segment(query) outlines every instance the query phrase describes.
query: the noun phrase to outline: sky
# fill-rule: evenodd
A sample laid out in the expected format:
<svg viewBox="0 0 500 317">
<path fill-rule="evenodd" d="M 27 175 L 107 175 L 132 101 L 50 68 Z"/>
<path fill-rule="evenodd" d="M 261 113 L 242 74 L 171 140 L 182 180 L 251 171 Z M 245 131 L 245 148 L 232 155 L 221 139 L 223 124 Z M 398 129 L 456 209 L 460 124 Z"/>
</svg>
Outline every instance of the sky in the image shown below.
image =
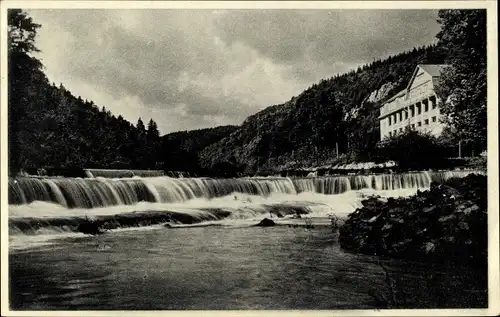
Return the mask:
<svg viewBox="0 0 500 317">
<path fill-rule="evenodd" d="M 33 9 L 28 11 L 36 23 L 42 24 L 35 41 L 41 52 L 36 56 L 42 60 L 49 80 L 57 84 L 61 83 L 75 95 L 90 100 L 135 124 L 140 116 L 145 123 L 151 118 L 157 122 L 161 134 L 230 124 L 239 125 L 247 117 L 269 106 L 286 102 L 320 80 L 348 71 L 366 63 L 420 46 L 435 43 L 435 36 L 440 28 L 436 10 L 212 10 L 131 9 L 127 10 L 85 9 Z"/>
</svg>

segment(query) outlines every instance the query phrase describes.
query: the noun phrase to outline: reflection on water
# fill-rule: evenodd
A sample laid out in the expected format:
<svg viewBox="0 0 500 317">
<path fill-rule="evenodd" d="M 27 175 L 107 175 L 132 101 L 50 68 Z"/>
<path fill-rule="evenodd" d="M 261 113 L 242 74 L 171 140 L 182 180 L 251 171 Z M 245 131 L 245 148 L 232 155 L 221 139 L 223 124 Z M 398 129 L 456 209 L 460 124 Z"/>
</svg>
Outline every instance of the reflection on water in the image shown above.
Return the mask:
<svg viewBox="0 0 500 317">
<path fill-rule="evenodd" d="M 377 294 L 383 297 L 386 287 L 384 271 L 377 263 L 379 258 L 348 253 L 340 249 L 330 229 L 324 226 L 311 229 L 282 227 L 233 229 L 213 227 L 170 229 L 116 232 L 99 237 L 66 238 L 58 243 L 26 251 L 10 251 L 10 292 L 12 309 L 263 309 L 330 309 L 377 308 Z M 400 278 L 408 299 L 406 307 L 431 307 L 439 296 L 440 307 L 484 307 L 486 299 L 485 286 L 486 277 L 485 273 L 455 268 L 460 274 L 456 274 L 448 268 L 398 260 L 381 259 L 385 266 Z M 423 278 L 431 274 L 435 277 L 431 283 Z"/>
</svg>

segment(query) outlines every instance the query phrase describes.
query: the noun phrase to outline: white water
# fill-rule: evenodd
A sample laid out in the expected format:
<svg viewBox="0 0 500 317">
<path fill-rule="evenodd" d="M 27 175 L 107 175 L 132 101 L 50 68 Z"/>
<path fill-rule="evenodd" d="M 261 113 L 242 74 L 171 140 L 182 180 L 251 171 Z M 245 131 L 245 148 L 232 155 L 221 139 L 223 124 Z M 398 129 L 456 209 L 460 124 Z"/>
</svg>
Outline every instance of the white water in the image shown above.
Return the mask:
<svg viewBox="0 0 500 317">
<path fill-rule="evenodd" d="M 471 172 L 438 172 L 434 173 L 412 173 L 395 175 L 343 176 L 308 179 L 274 178 L 209 179 L 203 178 L 190 178 L 178 179 L 166 177 L 119 179 L 29 178 L 9 179 L 9 196 L 11 204 L 9 210 L 10 247 L 21 248 L 48 243 L 54 239 L 82 235 L 75 232 L 75 225 L 84 217 L 95 218 L 110 216 L 120 216 L 136 219 L 138 226 L 145 226 L 140 222 L 152 216 L 173 213 L 188 215 L 193 218 L 195 223 L 214 224 L 230 227 L 242 227 L 254 224 L 264 217 L 269 217 L 271 209 L 276 208 L 292 213 L 298 208 L 309 217 L 327 217 L 332 214 L 342 218 L 358 208 L 362 199 L 370 194 L 385 197 L 410 196 L 420 189 L 424 189 L 430 186 L 431 181 L 441 181 L 449 178 L 465 176 Z M 222 210 L 230 215 L 223 219 L 215 210 Z M 32 228 L 33 221 L 42 223 L 41 227 Z M 149 228 L 163 228 L 154 224 Z M 131 230 L 120 226 L 118 230 Z M 278 222 L 287 220 L 279 218 Z"/>
<path fill-rule="evenodd" d="M 376 194 L 385 197 L 408 196 L 415 193 L 417 189 L 409 189 L 393 191 L 378 191 L 366 189 L 355 192 L 353 191 L 337 195 L 327 195 L 312 193 L 303 193 L 295 195 L 287 194 L 274 194 L 267 197 L 243 194 L 239 194 L 211 199 L 195 199 L 180 203 L 158 203 L 142 202 L 135 205 L 127 205 L 88 209 L 68 209 L 58 204 L 37 201 L 27 205 L 9 206 L 9 219 L 21 221 L 35 217 L 43 221 L 44 218 L 63 218 L 84 217 L 95 218 L 103 216 L 137 213 L 139 219 L 141 212 L 153 213 L 157 212 L 170 211 L 191 215 L 195 218 L 202 216 L 206 219 L 210 217 L 210 208 L 218 208 L 231 212 L 230 216 L 222 220 L 216 219 L 204 221 L 202 225 L 216 225 L 235 228 L 253 225 L 265 217 L 269 217 L 268 209 L 272 206 L 292 206 L 297 207 L 302 206 L 308 213 L 307 217 L 327 217 L 332 214 L 342 218 L 358 208 L 363 197 Z M 35 235 L 24 234 L 12 227 L 10 231 L 10 249 L 22 249 L 54 243 L 57 239 L 81 236 L 85 235 L 77 232 L 68 231 L 63 227 L 57 228 L 50 227 L 38 229 Z M 121 228 L 116 230 L 152 230 L 164 229 L 162 225 L 153 225 L 153 226 L 134 228 Z M 286 223 L 287 219 L 278 219 L 274 217 L 274 221 Z M 197 226 L 200 224 L 194 224 L 190 226 Z"/>
<path fill-rule="evenodd" d="M 9 203 L 13 205 L 23 205 L 36 201 L 42 201 L 53 202 L 68 208 L 93 208 L 122 205 L 133 205 L 143 201 L 158 203 L 167 203 L 184 202 L 195 199 L 202 198 L 208 199 L 230 195 L 235 192 L 266 197 L 275 194 L 286 194 L 295 195 L 306 192 L 332 195 L 364 189 L 383 190 L 397 190 L 411 188 L 429 188 L 431 181 L 442 181 L 452 177 L 463 177 L 470 173 L 469 171 L 456 171 L 452 172 L 422 172 L 418 173 L 346 176 L 336 176 L 313 178 L 241 178 L 237 179 L 179 178 L 161 177 L 116 179 L 96 178 L 87 179 L 77 178 L 27 178 L 9 179 Z"/>
</svg>

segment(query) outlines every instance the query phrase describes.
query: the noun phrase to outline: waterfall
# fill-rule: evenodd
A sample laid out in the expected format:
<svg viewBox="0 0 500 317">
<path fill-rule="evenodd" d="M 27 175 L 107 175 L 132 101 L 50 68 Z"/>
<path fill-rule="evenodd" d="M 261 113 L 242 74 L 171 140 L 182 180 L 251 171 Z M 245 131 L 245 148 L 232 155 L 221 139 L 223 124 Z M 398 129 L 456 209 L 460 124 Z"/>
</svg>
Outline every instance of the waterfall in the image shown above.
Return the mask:
<svg viewBox="0 0 500 317">
<path fill-rule="evenodd" d="M 46 178 L 22 177 L 9 179 L 9 204 L 14 205 L 28 204 L 34 201 L 52 202 L 68 208 L 93 208 L 123 205 L 132 205 L 141 202 L 171 203 L 187 201 L 192 199 L 201 198 L 210 199 L 240 193 L 252 195 L 267 196 L 278 193 L 295 195 L 306 192 L 330 195 L 340 194 L 345 192 L 364 189 L 385 190 L 396 190 L 412 188 L 428 188 L 433 180 L 440 182 L 453 177 L 463 177 L 474 172 L 470 171 L 448 171 L 444 172 L 426 172 L 395 174 L 335 176 L 308 178 L 292 178 L 274 177 L 222 179 L 200 178 L 175 178 L 165 177 L 108 179 L 104 178 Z"/>
</svg>

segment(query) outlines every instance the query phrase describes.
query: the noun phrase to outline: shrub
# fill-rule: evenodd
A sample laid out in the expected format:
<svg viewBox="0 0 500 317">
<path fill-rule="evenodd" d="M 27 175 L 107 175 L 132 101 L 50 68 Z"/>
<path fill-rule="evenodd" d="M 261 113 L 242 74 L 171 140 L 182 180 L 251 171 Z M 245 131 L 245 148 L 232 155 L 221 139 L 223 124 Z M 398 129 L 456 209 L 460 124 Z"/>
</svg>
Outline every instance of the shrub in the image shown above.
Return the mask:
<svg viewBox="0 0 500 317">
<path fill-rule="evenodd" d="M 411 129 L 405 131 L 387 138 L 378 144 L 377 157 L 379 161 L 395 161 L 401 170 L 416 170 L 442 168 L 446 166 L 446 160 L 447 154 L 446 147 L 442 146 L 434 136 Z"/>
</svg>

